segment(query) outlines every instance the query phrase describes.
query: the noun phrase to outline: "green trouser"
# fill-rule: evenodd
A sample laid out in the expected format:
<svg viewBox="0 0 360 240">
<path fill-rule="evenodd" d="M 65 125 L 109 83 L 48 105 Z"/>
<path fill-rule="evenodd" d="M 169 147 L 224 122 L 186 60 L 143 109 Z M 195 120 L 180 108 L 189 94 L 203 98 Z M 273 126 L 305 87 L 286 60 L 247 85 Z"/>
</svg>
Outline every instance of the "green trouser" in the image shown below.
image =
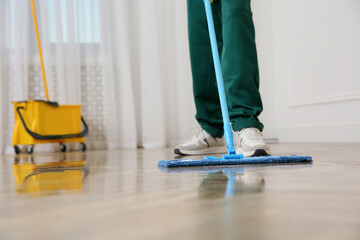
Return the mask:
<svg viewBox="0 0 360 240">
<path fill-rule="evenodd" d="M 213 14 L 220 56 L 229 113 L 233 130 L 238 131 L 244 128 L 253 127 L 263 130 L 263 124 L 257 119 L 262 110 L 262 103 L 259 91 L 259 75 L 258 64 L 255 40 L 255 33 L 250 4 L 250 0 L 215 0 L 212 4 Z M 191 63 L 193 79 L 193 90 L 196 108 L 196 118 L 201 127 L 211 135 L 215 137 L 223 137 L 223 124 L 214 68 L 205 10 L 203 0 L 188 0 L 188 23 Z"/>
</svg>

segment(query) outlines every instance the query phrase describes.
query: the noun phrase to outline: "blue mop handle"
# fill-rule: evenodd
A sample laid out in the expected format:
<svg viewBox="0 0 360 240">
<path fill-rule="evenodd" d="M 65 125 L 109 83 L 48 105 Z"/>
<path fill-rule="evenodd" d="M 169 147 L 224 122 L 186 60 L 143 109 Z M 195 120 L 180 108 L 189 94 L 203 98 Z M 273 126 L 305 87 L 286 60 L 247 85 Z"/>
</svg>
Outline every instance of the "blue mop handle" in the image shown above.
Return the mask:
<svg viewBox="0 0 360 240">
<path fill-rule="evenodd" d="M 228 153 L 229 155 L 236 154 L 234 146 L 232 129 L 230 123 L 228 109 L 225 92 L 224 87 L 223 79 L 218 48 L 215 31 L 211 6 L 210 0 L 203 0 L 205 5 L 207 19 L 212 51 L 213 57 L 215 70 L 216 74 L 217 84 L 219 95 L 221 107 L 222 115 L 224 126 L 224 134 L 227 145 Z"/>
</svg>

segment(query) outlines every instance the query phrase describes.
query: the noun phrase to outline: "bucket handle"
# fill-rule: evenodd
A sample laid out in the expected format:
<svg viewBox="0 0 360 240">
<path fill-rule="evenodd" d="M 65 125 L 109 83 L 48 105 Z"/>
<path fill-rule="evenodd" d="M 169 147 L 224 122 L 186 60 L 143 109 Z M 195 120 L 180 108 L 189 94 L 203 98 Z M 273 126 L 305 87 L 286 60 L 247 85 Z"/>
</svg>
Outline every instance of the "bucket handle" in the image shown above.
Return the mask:
<svg viewBox="0 0 360 240">
<path fill-rule="evenodd" d="M 87 135 L 89 130 L 88 131 L 88 126 L 85 121 L 83 117 L 81 115 L 81 120 L 85 128 L 81 133 L 74 134 L 56 135 L 41 135 L 34 132 L 29 129 L 26 124 L 21 114 L 20 109 L 24 109 L 24 107 L 17 107 L 17 109 L 16 109 L 19 115 L 25 129 L 28 133 L 30 135 L 36 139 L 41 140 L 52 140 L 61 139 L 74 138 L 78 138 L 83 137 Z"/>
</svg>

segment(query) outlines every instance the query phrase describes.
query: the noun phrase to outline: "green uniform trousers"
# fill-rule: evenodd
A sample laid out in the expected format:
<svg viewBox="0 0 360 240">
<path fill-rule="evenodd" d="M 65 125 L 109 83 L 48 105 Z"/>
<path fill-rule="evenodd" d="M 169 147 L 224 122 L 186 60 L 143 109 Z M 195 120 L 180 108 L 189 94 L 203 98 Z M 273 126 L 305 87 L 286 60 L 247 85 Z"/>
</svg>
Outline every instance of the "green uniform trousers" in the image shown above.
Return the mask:
<svg viewBox="0 0 360 240">
<path fill-rule="evenodd" d="M 230 119 L 234 131 L 238 131 L 244 128 L 253 127 L 263 130 L 263 124 L 257 119 L 263 108 L 259 90 L 259 75 L 258 64 L 255 40 L 255 33 L 250 4 L 250 0 L 215 0 L 212 4 L 213 15 L 219 50 Z M 211 135 L 215 137 L 223 137 L 223 124 L 214 68 L 205 10 L 203 0 L 188 0 L 188 24 L 191 64 L 193 79 L 193 91 L 196 108 L 196 118 L 201 127 Z"/>
</svg>

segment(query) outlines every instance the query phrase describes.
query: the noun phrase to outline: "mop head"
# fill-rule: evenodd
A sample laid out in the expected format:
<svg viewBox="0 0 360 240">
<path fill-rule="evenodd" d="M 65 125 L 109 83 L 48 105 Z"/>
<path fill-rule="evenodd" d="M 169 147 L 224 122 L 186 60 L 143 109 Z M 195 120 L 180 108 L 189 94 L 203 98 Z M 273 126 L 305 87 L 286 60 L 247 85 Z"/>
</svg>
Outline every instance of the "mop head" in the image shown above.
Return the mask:
<svg viewBox="0 0 360 240">
<path fill-rule="evenodd" d="M 169 168 L 184 167 L 214 166 L 231 165 L 237 165 L 260 164 L 280 164 L 303 163 L 312 163 L 312 157 L 308 156 L 300 156 L 292 155 L 290 156 L 271 156 L 253 157 L 238 159 L 225 159 L 215 158 L 193 159 L 169 160 L 168 161 L 164 160 L 159 161 L 158 164 L 159 167 Z"/>
</svg>

